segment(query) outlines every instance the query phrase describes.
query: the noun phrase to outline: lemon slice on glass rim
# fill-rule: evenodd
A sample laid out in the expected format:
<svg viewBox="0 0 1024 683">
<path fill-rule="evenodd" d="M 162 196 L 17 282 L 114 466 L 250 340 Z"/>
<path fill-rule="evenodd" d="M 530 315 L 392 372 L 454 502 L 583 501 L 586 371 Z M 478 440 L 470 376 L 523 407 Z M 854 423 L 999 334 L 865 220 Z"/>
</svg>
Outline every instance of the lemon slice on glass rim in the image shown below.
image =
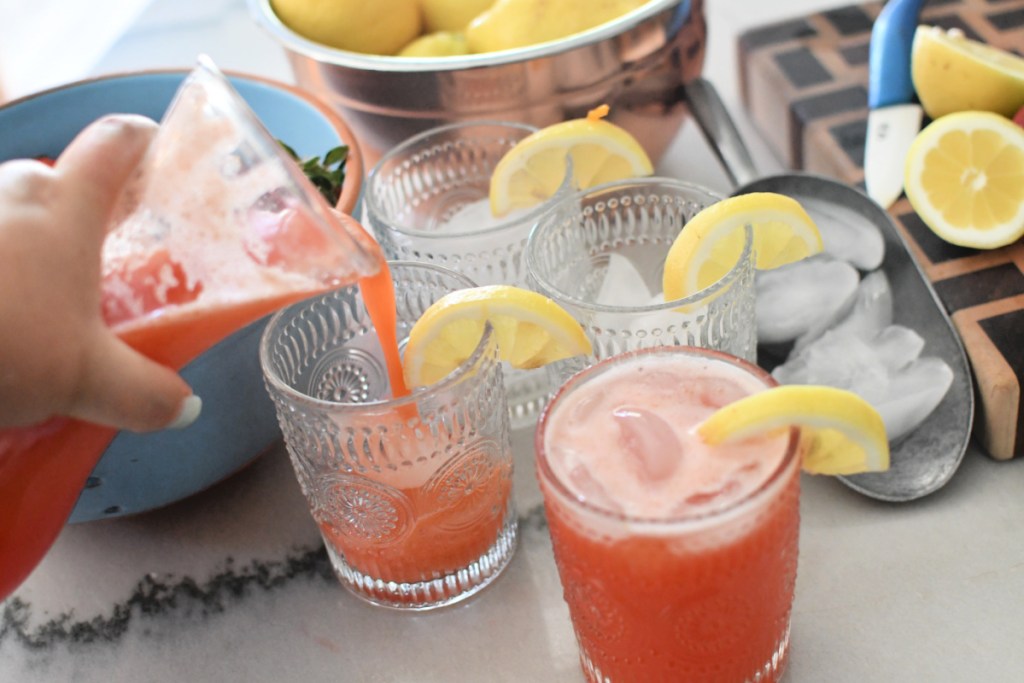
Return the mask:
<svg viewBox="0 0 1024 683">
<path fill-rule="evenodd" d="M 519 369 L 536 368 L 558 360 L 591 353 L 591 345 L 579 323 L 567 311 L 550 299 L 538 293 L 509 285 L 493 285 L 459 290 L 448 294 L 431 305 L 416 322 L 410 331 L 403 358 L 404 374 L 409 387 L 432 385 L 452 372 L 474 352 L 488 322 L 496 333 L 500 359 Z"/>
<path fill-rule="evenodd" d="M 845 475 L 888 470 L 890 462 L 889 445 L 884 423 L 876 409 L 855 393 L 827 386 L 788 385 L 771 388 L 748 396 L 720 408 L 695 427 L 698 434 L 706 443 L 713 445 L 742 440 L 795 426 L 799 427 L 803 471 L 814 474 Z"/>
<path fill-rule="evenodd" d="M 571 120 L 551 125 L 533 133 L 520 141 L 502 157 L 492 173 L 489 194 L 491 210 L 494 216 L 501 217 L 516 209 L 532 207 L 553 196 L 565 181 L 566 157 L 572 160 L 573 188 L 582 190 L 604 183 L 627 178 L 653 175 L 653 165 L 640 143 L 626 130 L 604 119 L 610 109 L 605 104 L 588 112 L 587 118 Z"/>
<path fill-rule="evenodd" d="M 917 135 L 908 152 L 905 169 L 905 191 L 912 206 L 928 227 L 945 241 L 961 246 L 980 249 L 993 249 L 1012 243 L 1024 235 L 1024 129 L 1005 117 L 987 112 L 959 112 L 936 119 Z"/>
<path fill-rule="evenodd" d="M 671 246 L 666 256 L 663 280 L 663 290 L 666 301 L 685 298 L 711 286 L 727 274 L 735 265 L 744 247 L 744 226 L 752 227 L 757 270 L 768 270 L 792 263 L 823 251 L 822 237 L 815 223 L 797 201 L 787 196 L 768 191 L 734 196 L 717 202 L 705 208 L 688 221 Z"/>
</svg>

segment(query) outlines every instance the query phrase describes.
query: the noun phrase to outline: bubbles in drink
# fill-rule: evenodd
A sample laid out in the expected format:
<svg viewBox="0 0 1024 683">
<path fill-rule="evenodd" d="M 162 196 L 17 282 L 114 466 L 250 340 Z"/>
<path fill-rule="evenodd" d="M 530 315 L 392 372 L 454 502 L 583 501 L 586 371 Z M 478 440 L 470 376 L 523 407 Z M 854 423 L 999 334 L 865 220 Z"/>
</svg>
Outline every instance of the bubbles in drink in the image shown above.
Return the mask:
<svg viewBox="0 0 1024 683">
<path fill-rule="evenodd" d="M 726 504 L 733 500 L 742 487 L 739 481 L 735 479 L 727 479 L 714 488 L 705 489 L 689 495 L 684 499 L 683 504 L 678 510 L 679 514 L 684 514 L 692 508 L 707 508 L 714 507 L 718 504 Z"/>
<path fill-rule="evenodd" d="M 604 486 L 598 481 L 584 464 L 578 462 L 569 472 L 568 477 L 575 493 L 583 500 L 602 509 L 619 513 L 623 511 L 621 506 L 610 496 Z"/>
<path fill-rule="evenodd" d="M 726 377 L 709 377 L 687 387 L 687 391 L 693 396 L 696 403 L 712 411 L 738 400 L 750 392 L 738 383 Z"/>
<path fill-rule="evenodd" d="M 571 410 L 570 419 L 575 423 L 580 424 L 596 418 L 603 405 L 605 397 L 600 394 L 591 394 L 585 396 L 575 404 Z"/>
<path fill-rule="evenodd" d="M 649 483 L 658 483 L 670 477 L 678 467 L 683 457 L 683 447 L 674 429 L 655 413 L 645 409 L 633 406 L 620 406 L 612 411 L 612 415 L 619 428 L 618 446 L 624 451 L 625 455 L 634 465 L 642 481 Z"/>
<path fill-rule="evenodd" d="M 686 384 L 677 373 L 656 368 L 642 367 L 637 376 L 637 383 L 645 390 L 659 397 L 669 399 L 685 390 Z"/>
<path fill-rule="evenodd" d="M 605 495 L 628 516 L 643 519 L 668 519 L 729 505 L 756 489 L 778 464 L 786 449 L 788 435 L 712 447 L 702 441 L 690 428 L 717 408 L 764 387 L 762 382 L 727 363 L 712 360 L 654 355 L 614 366 L 558 400 L 544 432 L 544 447 L 553 473 L 580 497 L 603 499 Z"/>
</svg>

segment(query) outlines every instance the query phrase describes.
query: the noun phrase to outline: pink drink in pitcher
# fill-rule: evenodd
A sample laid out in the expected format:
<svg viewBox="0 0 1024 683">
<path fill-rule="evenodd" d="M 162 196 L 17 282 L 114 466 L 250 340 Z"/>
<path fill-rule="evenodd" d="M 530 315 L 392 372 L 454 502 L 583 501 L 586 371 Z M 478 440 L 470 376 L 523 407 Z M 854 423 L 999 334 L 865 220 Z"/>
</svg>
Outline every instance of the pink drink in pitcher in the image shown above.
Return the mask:
<svg viewBox="0 0 1024 683">
<path fill-rule="evenodd" d="M 288 304 L 362 278 L 378 301 L 392 296 L 388 282 L 370 276 L 379 271 L 384 258 L 377 245 L 353 218 L 329 214 L 330 208 L 215 67 L 203 59 L 180 88 L 161 124 L 161 129 L 122 199 L 102 250 L 101 308 L 106 324 L 134 350 L 177 370 L 235 331 Z M 12 592 L 44 556 L 68 518 L 89 475 L 118 431 L 114 429 L 60 416 L 35 426 L 0 430 L 0 601 Z"/>
</svg>

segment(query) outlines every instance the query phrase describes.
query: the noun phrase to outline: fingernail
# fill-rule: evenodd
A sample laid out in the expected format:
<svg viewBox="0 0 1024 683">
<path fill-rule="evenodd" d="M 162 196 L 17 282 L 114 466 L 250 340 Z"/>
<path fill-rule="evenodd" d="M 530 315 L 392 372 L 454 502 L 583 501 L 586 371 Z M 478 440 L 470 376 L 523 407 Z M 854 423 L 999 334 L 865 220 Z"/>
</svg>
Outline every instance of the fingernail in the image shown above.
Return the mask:
<svg viewBox="0 0 1024 683">
<path fill-rule="evenodd" d="M 196 421 L 200 414 L 202 406 L 202 400 L 199 396 L 192 394 L 184 399 L 178 416 L 165 429 L 183 429 L 189 426 Z"/>
</svg>

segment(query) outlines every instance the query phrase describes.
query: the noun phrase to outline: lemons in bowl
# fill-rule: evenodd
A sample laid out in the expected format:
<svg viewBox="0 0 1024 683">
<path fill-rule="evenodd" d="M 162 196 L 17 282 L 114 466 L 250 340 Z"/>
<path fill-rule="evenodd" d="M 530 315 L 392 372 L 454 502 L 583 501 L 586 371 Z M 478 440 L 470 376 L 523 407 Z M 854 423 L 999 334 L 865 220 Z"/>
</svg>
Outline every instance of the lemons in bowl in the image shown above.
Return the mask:
<svg viewBox="0 0 1024 683">
<path fill-rule="evenodd" d="M 358 53 L 407 57 L 440 57 L 500 51 L 556 40 L 596 27 L 647 4 L 649 0 L 459 0 L 333 0 L 270 0 L 271 7 L 282 23 L 303 37 L 330 47 Z"/>
<path fill-rule="evenodd" d="M 556 3 L 549 0 L 497 0 L 488 10 L 475 18 L 466 29 L 467 42 L 472 53 L 481 53 L 512 49 L 560 39 L 606 23 L 646 4 L 648 0 L 562 0 Z"/>
<path fill-rule="evenodd" d="M 393 55 L 420 35 L 423 27 L 420 0 L 337 0 L 330 2 L 315 0 L 272 0 L 271 5 L 280 21 L 297 33 L 311 40 L 335 48 L 360 53 Z"/>
</svg>

